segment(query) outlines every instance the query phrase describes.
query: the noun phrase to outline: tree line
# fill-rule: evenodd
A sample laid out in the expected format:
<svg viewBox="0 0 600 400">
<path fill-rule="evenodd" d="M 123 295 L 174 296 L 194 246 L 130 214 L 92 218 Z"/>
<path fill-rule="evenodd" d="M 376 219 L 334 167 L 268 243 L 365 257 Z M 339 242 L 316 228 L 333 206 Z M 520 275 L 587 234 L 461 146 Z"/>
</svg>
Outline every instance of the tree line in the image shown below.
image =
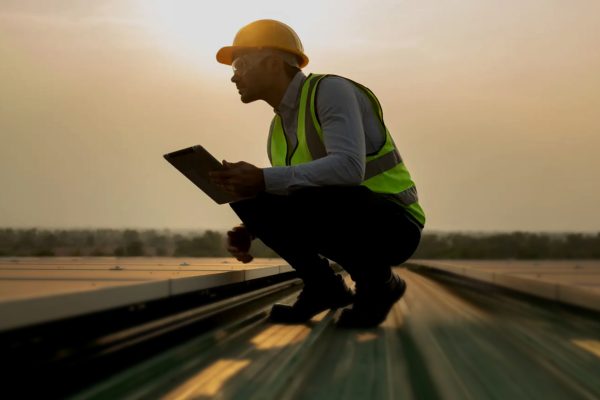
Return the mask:
<svg viewBox="0 0 600 400">
<path fill-rule="evenodd" d="M 226 233 L 212 230 L 183 232 L 179 231 L 148 229 L 144 230 L 126 229 L 76 229 L 0 228 L 0 256 L 115 256 L 122 257 L 127 256 L 210 257 L 225 257 L 230 255 L 226 249 Z M 545 233 L 523 232 L 491 233 L 480 234 L 470 233 L 425 232 L 413 258 L 440 259 L 600 259 L 600 233 Z M 252 246 L 251 253 L 256 257 L 279 257 L 276 253 L 259 240 L 255 240 Z"/>
<path fill-rule="evenodd" d="M 209 230 L 198 232 L 179 232 L 166 229 L 162 230 L 150 229 L 145 230 L 125 229 L 39 229 L 35 228 L 23 229 L 4 228 L 0 230 L 0 256 L 135 256 L 151 257 L 155 256 L 178 257 L 225 257 L 230 255 L 226 249 L 225 234 L 217 231 Z M 259 241 L 254 241 L 252 248 L 255 257 L 278 257 L 274 252 Z"/>
</svg>

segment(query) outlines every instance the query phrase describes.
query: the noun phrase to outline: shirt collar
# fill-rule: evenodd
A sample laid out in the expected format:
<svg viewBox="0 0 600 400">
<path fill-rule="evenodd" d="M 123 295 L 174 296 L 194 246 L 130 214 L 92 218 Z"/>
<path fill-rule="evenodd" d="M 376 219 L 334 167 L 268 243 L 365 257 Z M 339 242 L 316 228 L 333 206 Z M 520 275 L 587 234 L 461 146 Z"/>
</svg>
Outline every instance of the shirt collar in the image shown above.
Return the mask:
<svg viewBox="0 0 600 400">
<path fill-rule="evenodd" d="M 296 108 L 298 104 L 299 100 L 299 91 L 303 84 L 306 79 L 306 75 L 302 71 L 298 71 L 289 84 L 280 103 L 274 110 L 277 113 L 281 113 L 282 111 L 289 110 Z"/>
</svg>

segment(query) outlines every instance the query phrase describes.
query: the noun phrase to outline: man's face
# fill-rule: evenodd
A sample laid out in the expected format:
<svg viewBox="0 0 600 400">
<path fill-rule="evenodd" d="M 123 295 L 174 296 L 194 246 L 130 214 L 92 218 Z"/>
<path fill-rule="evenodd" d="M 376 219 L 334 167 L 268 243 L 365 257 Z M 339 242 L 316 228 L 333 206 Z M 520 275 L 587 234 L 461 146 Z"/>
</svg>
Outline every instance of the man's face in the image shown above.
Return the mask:
<svg viewBox="0 0 600 400">
<path fill-rule="evenodd" d="M 268 74 L 265 68 L 264 62 L 269 55 L 268 53 L 253 51 L 239 51 L 234 56 L 232 65 L 234 72 L 231 81 L 236 84 L 237 89 L 240 94 L 242 102 L 249 103 L 260 99 L 264 99 L 265 90 L 268 86 Z"/>
</svg>

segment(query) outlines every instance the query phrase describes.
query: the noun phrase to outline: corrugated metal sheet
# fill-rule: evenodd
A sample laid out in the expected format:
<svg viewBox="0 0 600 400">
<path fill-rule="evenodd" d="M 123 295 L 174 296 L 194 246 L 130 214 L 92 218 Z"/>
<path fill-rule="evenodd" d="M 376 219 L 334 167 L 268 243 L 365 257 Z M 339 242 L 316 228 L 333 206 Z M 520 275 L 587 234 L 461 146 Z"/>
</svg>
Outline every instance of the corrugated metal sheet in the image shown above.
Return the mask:
<svg viewBox="0 0 600 400">
<path fill-rule="evenodd" d="M 260 318 L 249 317 L 181 344 L 78 395 L 77 399 L 207 399 L 212 398 L 257 399 L 600 399 L 600 321 L 597 314 L 586 314 L 548 302 L 514 297 L 488 286 L 441 281 L 406 270 L 398 271 L 408 282 L 407 294 L 395 306 L 382 327 L 366 330 L 343 330 L 336 328 L 335 321 L 340 311 L 324 312 L 305 325 L 283 325 L 266 322 L 264 312 Z"/>
</svg>

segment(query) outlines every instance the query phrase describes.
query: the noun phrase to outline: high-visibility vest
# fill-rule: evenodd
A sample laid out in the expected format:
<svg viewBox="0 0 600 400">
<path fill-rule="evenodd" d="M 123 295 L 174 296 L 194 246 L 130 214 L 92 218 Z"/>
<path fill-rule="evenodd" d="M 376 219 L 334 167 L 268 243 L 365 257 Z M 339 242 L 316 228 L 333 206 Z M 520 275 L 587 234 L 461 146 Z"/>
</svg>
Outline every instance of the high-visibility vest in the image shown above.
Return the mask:
<svg viewBox="0 0 600 400">
<path fill-rule="evenodd" d="M 425 226 L 425 214 L 418 202 L 418 197 L 416 187 L 395 145 L 391 135 L 384 124 L 382 108 L 378 100 L 371 90 L 360 84 L 344 77 L 365 93 L 371 102 L 385 132 L 385 141 L 382 147 L 376 152 L 365 155 L 366 159 L 365 175 L 362 184 L 374 192 L 388 194 L 399 202 L 421 226 Z M 326 156 L 327 152 L 323 140 L 323 133 L 317 116 L 315 104 L 315 97 L 317 86 L 324 77 L 333 75 L 322 75 L 310 74 L 306 79 L 301 89 L 297 125 L 297 145 L 293 148 L 288 145 L 280 116 L 275 114 L 271 126 L 269 136 L 268 155 L 272 166 L 290 166 L 305 163 Z"/>
</svg>

